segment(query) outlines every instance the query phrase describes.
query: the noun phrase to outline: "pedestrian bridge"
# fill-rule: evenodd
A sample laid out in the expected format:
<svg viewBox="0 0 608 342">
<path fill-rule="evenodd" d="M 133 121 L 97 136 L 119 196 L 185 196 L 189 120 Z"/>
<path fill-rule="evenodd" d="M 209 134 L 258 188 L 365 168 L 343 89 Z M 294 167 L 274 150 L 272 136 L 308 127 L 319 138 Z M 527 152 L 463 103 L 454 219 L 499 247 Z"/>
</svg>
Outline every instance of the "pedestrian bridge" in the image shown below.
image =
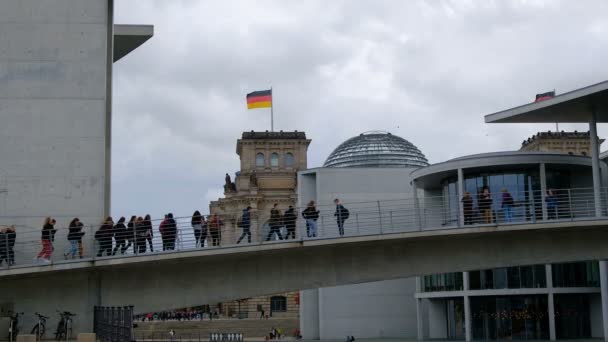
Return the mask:
<svg viewBox="0 0 608 342">
<path fill-rule="evenodd" d="M 350 233 L 343 237 L 326 234 L 312 239 L 304 238 L 217 247 L 197 248 L 193 246 L 172 251 L 59 261 L 46 265 L 30 265 L 0 270 L 0 303 L 12 303 L 18 311 L 52 313 L 56 308 L 77 312 L 84 322 L 89 322 L 93 305 L 113 306 L 134 305 L 136 312 L 150 312 L 305 289 L 353 284 L 431 274 L 533 264 L 556 263 L 608 258 L 608 218 L 576 215 L 548 220 L 501 222 L 500 217 L 492 224 L 482 224 L 428 227 L 415 226 L 401 227 L 395 224 L 398 211 L 393 211 L 393 230 L 384 222 L 380 231 L 380 217 L 387 217 L 380 206 L 374 232 L 370 219 L 359 235 Z M 350 205 L 351 217 L 359 212 L 354 205 Z"/>
</svg>

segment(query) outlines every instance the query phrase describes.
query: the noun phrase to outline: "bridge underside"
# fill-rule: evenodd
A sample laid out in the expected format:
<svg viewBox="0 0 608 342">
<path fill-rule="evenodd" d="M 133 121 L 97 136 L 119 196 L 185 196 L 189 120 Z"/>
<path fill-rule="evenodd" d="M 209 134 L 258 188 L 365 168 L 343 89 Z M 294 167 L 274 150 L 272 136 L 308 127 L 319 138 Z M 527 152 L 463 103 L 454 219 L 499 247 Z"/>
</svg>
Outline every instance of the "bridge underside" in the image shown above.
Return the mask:
<svg viewBox="0 0 608 342">
<path fill-rule="evenodd" d="M 47 266 L 28 270 L 14 269 L 0 273 L 0 303 L 13 303 L 16 311 L 53 313 L 55 309 L 79 312 L 81 328 L 89 329 L 93 305 L 115 306 L 134 305 L 136 312 L 158 311 L 290 291 L 411 277 L 428 274 L 474 270 L 513 266 L 604 259 L 608 259 L 608 221 L 602 220 L 513 226 L 507 227 L 479 227 L 455 230 L 439 230 L 378 236 L 369 236 L 324 240 L 275 243 L 230 249 L 219 249 L 102 260 L 65 265 Z"/>
</svg>

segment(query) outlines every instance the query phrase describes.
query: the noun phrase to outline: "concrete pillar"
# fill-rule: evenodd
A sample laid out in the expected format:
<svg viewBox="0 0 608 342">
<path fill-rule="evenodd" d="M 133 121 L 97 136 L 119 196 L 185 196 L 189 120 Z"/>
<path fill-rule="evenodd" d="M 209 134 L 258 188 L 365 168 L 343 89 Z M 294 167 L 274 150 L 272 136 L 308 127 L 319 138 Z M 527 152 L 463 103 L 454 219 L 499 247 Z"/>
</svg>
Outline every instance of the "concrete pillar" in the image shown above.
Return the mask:
<svg viewBox="0 0 608 342">
<path fill-rule="evenodd" d="M 463 198 L 464 190 L 464 180 L 463 169 L 459 167 L 458 172 L 458 181 L 457 179 L 458 191 L 459 215 L 458 222 L 459 226 L 463 226 L 464 224 L 464 215 L 461 198 L 462 199 Z"/>
<path fill-rule="evenodd" d="M 608 265 L 605 260 L 601 260 L 599 263 L 600 278 L 601 290 L 602 314 L 603 323 L 603 327 L 604 341 L 608 341 L 608 268 L 607 270 Z"/>
<path fill-rule="evenodd" d="M 320 329 L 319 322 L 320 316 L 319 289 L 313 289 L 311 290 L 306 290 L 300 291 L 300 327 L 303 338 L 307 340 L 318 340 L 320 337 Z"/>
<path fill-rule="evenodd" d="M 468 292 L 470 288 L 469 281 L 469 272 L 463 272 L 463 285 L 465 294 L 464 299 L 465 333 L 465 341 L 469 342 L 472 341 L 472 329 L 470 301 L 470 296 L 469 298 Z"/>
<path fill-rule="evenodd" d="M 601 182 L 600 178 L 599 157 L 599 144 L 597 134 L 596 110 L 592 108 L 591 119 L 589 123 L 590 131 L 591 149 L 593 182 L 594 196 L 595 213 L 596 217 L 602 217 L 601 198 Z"/>
<path fill-rule="evenodd" d="M 418 298 L 417 300 L 416 298 L 416 304 L 417 324 L 417 340 L 419 341 L 423 341 L 424 339 L 423 323 L 422 308 L 422 299 Z"/>
<path fill-rule="evenodd" d="M 414 209 L 415 213 L 414 214 L 415 220 L 415 224 L 418 229 L 418 230 L 422 230 L 422 224 L 421 220 L 420 207 L 418 195 L 418 191 L 417 184 L 415 180 L 413 180 L 412 183 L 413 192 L 414 200 Z"/>
<path fill-rule="evenodd" d="M 547 206 L 545 201 L 545 197 L 547 192 L 546 177 L 546 170 L 545 163 L 540 163 L 540 178 L 541 194 L 540 198 L 542 207 L 542 217 L 543 221 L 548 219 Z"/>
<path fill-rule="evenodd" d="M 550 264 L 546 264 L 545 267 L 546 278 L 546 282 L 548 293 L 548 307 L 549 329 L 549 336 L 551 342 L 556 340 L 555 314 L 554 303 L 554 297 L 552 279 L 552 268 Z"/>
</svg>

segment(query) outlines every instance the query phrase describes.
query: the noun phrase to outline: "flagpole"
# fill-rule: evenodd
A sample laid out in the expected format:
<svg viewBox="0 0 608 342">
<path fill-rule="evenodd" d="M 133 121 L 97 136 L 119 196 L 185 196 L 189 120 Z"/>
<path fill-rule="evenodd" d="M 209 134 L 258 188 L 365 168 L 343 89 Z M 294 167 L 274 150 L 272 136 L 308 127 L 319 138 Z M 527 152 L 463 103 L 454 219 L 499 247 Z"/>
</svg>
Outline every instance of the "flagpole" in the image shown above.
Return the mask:
<svg viewBox="0 0 608 342">
<path fill-rule="evenodd" d="M 272 96 L 272 87 L 270 87 L 271 97 L 271 128 L 271 132 L 274 132 L 273 117 L 273 104 L 274 100 Z"/>
</svg>

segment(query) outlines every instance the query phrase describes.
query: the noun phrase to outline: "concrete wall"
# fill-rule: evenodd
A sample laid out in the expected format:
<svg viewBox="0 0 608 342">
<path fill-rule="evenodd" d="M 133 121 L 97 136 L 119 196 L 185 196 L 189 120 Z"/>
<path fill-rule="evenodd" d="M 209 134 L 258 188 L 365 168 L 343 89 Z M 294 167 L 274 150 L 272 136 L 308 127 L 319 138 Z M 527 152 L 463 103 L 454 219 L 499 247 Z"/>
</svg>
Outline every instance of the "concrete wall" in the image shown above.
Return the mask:
<svg viewBox="0 0 608 342">
<path fill-rule="evenodd" d="M 0 189 L 0 208 L 1 224 L 18 224 L 20 242 L 39 240 L 44 216 L 55 216 L 59 226 L 66 226 L 72 218 L 78 216 L 86 224 L 99 224 L 104 211 L 106 188 L 106 155 L 109 145 L 106 136 L 108 105 L 107 82 L 111 82 L 108 72 L 108 31 L 111 19 L 108 15 L 108 0 L 63 0 L 49 1 L 27 0 L 0 0 L 0 103 Z M 58 235 L 55 250 L 64 250 L 67 243 L 65 235 Z M 18 252 L 17 263 L 24 261 Z"/>
<path fill-rule="evenodd" d="M 593 338 L 603 338 L 603 322 L 601 296 L 601 294 L 589 294 L 590 306 L 590 314 L 591 336 Z"/>
<path fill-rule="evenodd" d="M 319 322 L 319 289 L 312 289 L 310 290 L 306 290 L 300 291 L 300 328 L 303 339 L 309 340 L 316 339 L 320 339 Z"/>
<path fill-rule="evenodd" d="M 429 333 L 428 337 L 432 339 L 447 339 L 447 324 L 446 307 L 446 303 L 444 299 L 428 299 L 428 319 Z"/>
<path fill-rule="evenodd" d="M 415 289 L 415 278 L 410 278 L 355 285 L 325 288 L 319 289 L 319 309 L 323 317 L 320 321 L 320 339 L 340 339 L 348 335 L 352 335 L 358 338 L 376 338 L 380 337 L 393 338 L 416 338 L 416 317 L 414 293 Z"/>
</svg>

